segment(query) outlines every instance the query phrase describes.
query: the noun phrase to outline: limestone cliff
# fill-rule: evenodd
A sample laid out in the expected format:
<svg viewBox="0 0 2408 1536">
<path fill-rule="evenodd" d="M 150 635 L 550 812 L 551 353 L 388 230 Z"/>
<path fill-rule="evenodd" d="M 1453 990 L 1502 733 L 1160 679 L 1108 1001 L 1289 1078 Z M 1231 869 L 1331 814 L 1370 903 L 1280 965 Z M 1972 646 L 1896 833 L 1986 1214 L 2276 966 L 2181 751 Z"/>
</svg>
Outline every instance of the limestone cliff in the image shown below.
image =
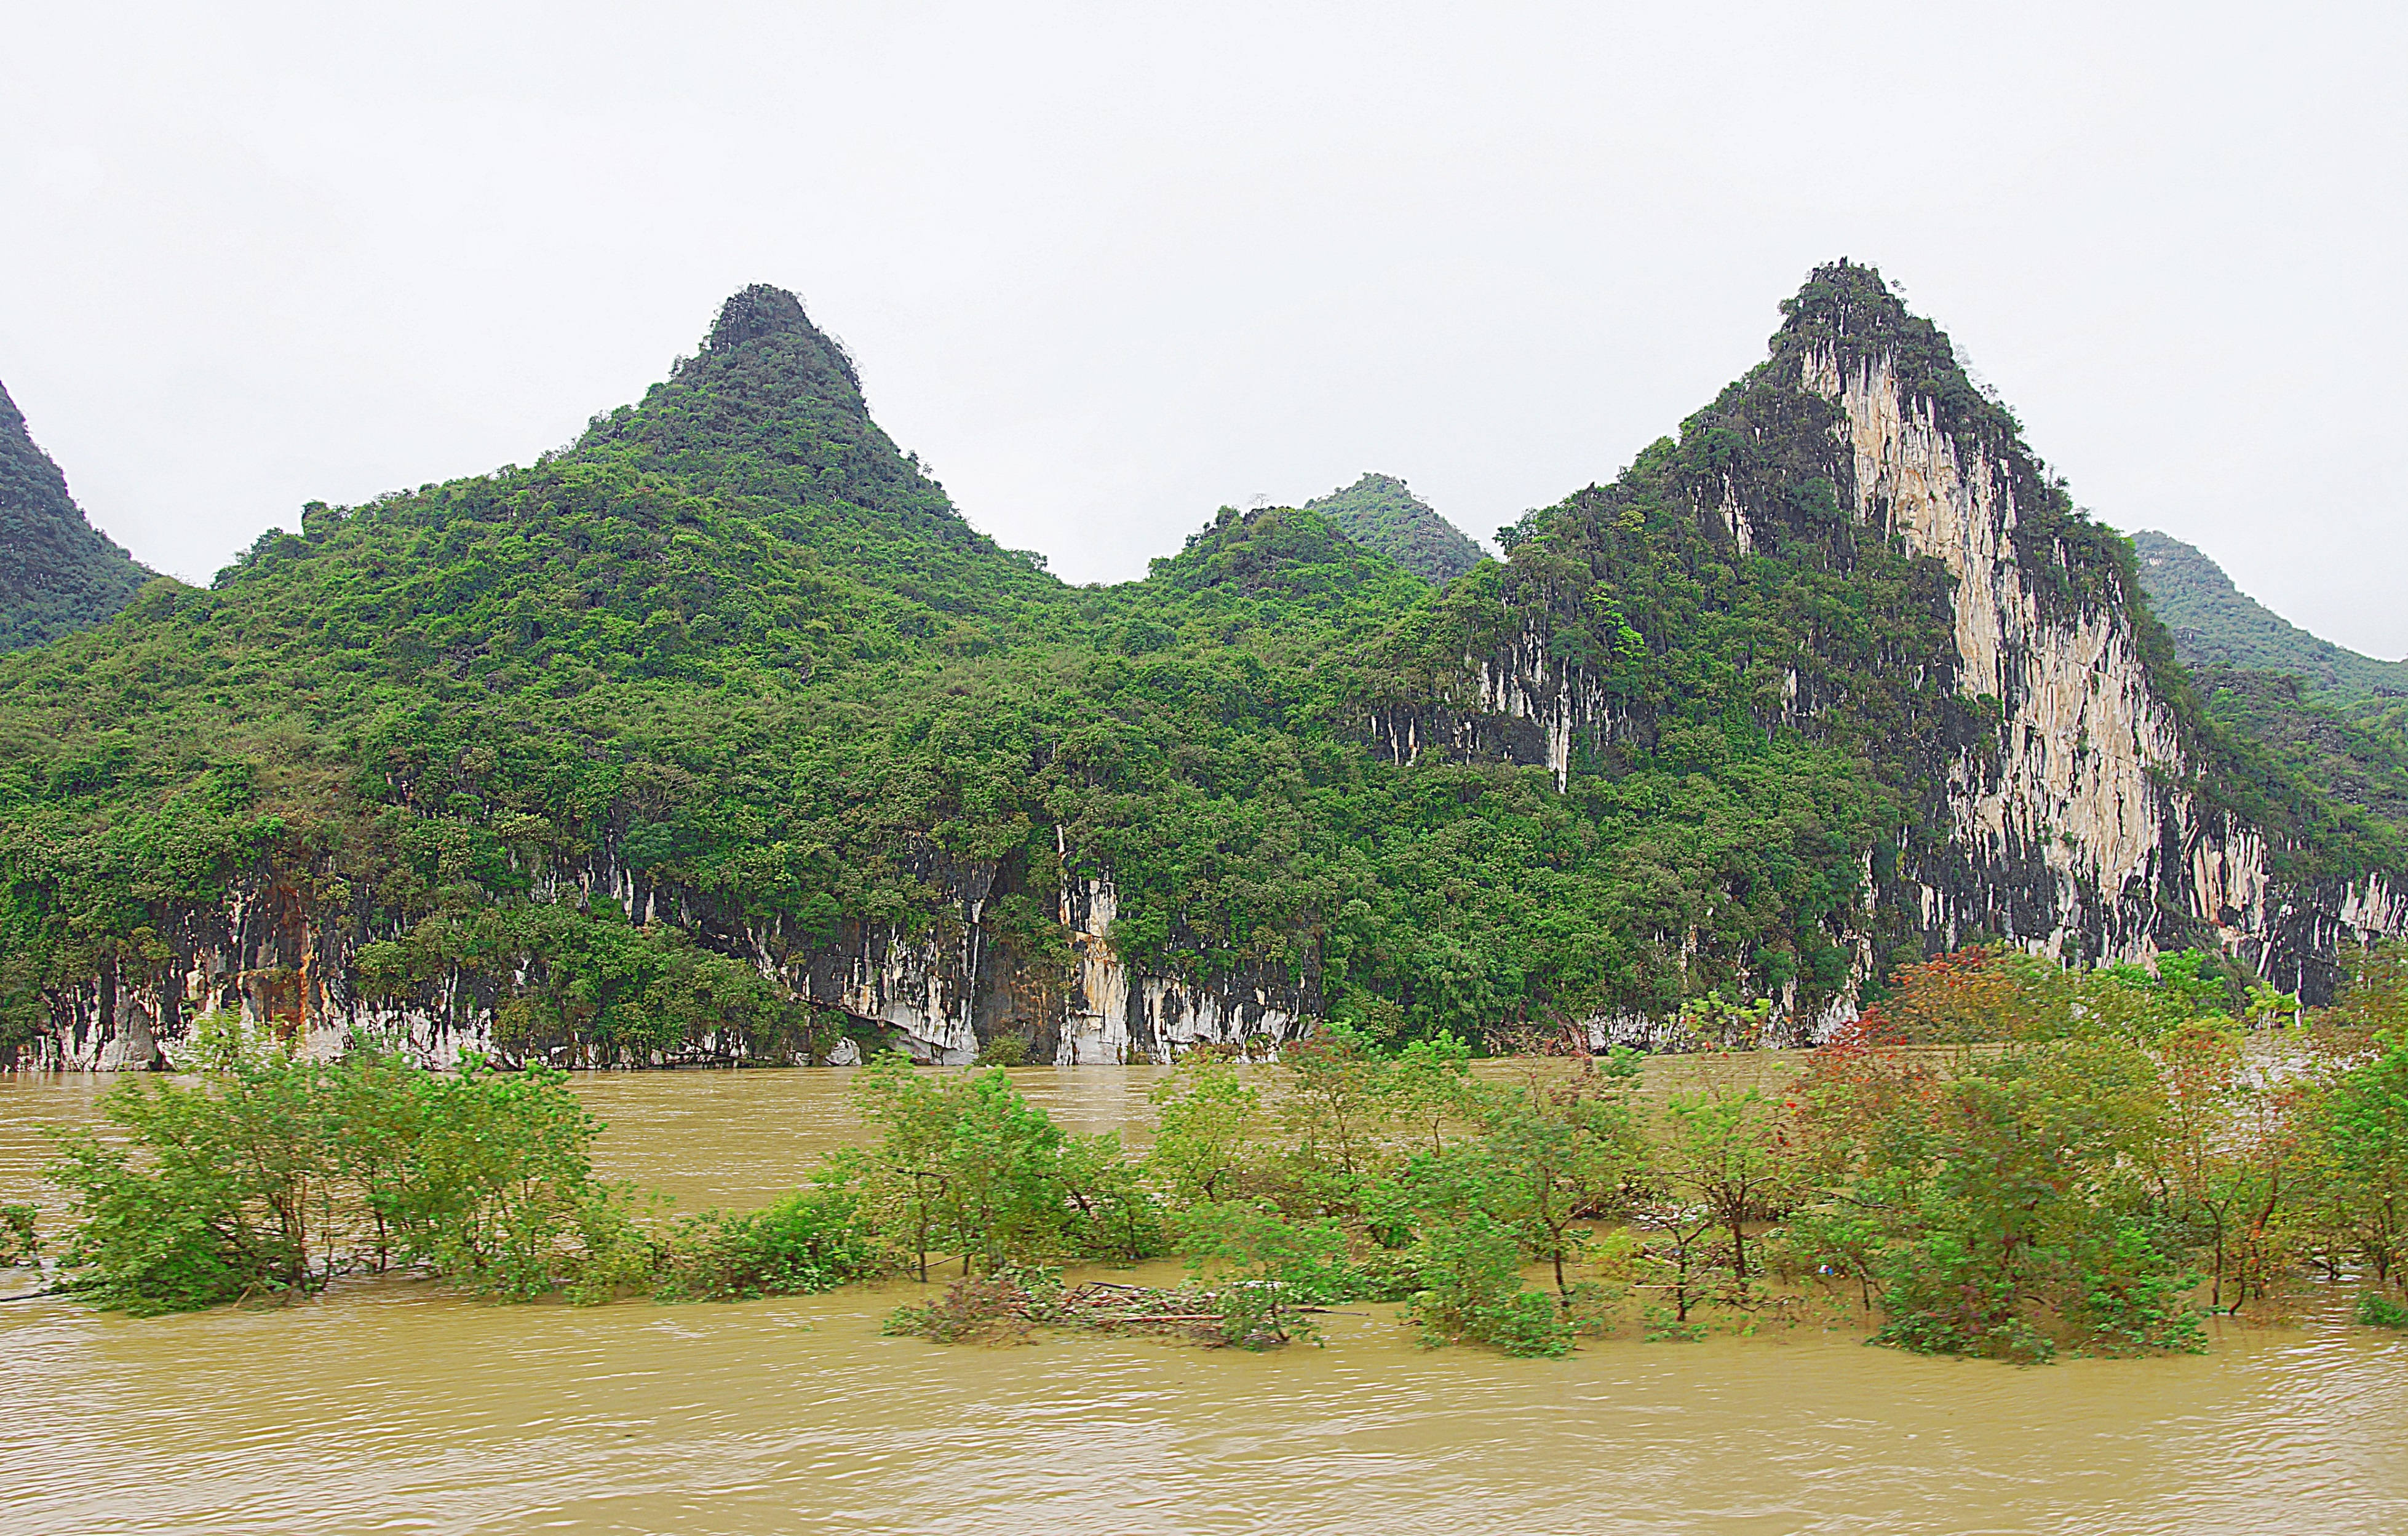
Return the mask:
<svg viewBox="0 0 2408 1536">
<path fill-rule="evenodd" d="M 2147 960 L 2158 951 L 2213 942 L 2313 1002 L 2331 995 L 2340 946 L 2408 932 L 2408 884 L 2395 869 L 2360 867 L 2237 806 L 2235 763 L 2204 720 L 2140 594 L 2128 545 L 2073 510 L 1999 402 L 1972 388 L 1936 329 L 1910 316 L 1870 270 L 1843 263 L 1814 275 L 1761 368 L 1612 491 L 1591 493 L 1525 527 L 1530 546 L 1596 547 L 1588 523 L 1628 515 L 1652 469 L 1686 505 L 1709 547 L 1697 558 L 1740 568 L 1770 552 L 1863 573 L 1885 545 L 1934 575 L 1943 644 L 1914 643 L 1911 601 L 1889 616 L 1904 647 L 1881 666 L 1906 684 L 1886 721 L 1888 776 L 1921 804 L 1868 875 L 1858 908 L 1826 919 L 1834 941 L 1856 955 L 1854 976 L 1893 958 L 2000 937 L 2070 962 Z M 1609 772 L 1617 741 L 1651 742 L 1664 707 L 1618 700 L 1612 668 L 1564 660 L 1563 632 L 1593 635 L 1617 574 L 1600 559 L 1568 582 L 1558 564 L 1532 559 L 1534 578 L 1512 587 L 1494 645 L 1469 655 L 1449 707 L 1375 714 L 1369 725 L 1379 748 L 1401 759 L 1430 747 L 1543 763 L 1563 781 L 1583 753 Z M 1777 694 L 1756 701 L 1759 723 L 1829 733 L 1849 699 L 1812 637 L 1782 661 Z M 1817 527 L 1799 510 L 1821 477 L 1847 525 Z M 1749 450 L 1724 468 L 1689 450 L 1719 435 Z M 1793 1028 L 1822 1026 L 1852 1011 L 1841 995 Z M 1747 455 L 1784 459 L 1781 475 L 1750 474 Z M 1608 1031 L 1650 1038 L 1643 1020 L 1622 1018 Z"/>
<path fill-rule="evenodd" d="M 978 533 L 869 417 L 853 361 L 779 290 L 747 289 L 671 378 L 538 464 L 307 516 L 301 535 L 272 532 L 206 592 L 154 582 L 114 625 L 0 660 L 0 1064 L 146 1067 L 178 1060 L 200 1013 L 228 1007 L 326 1051 L 366 1031 L 441 1063 L 460 1050 L 596 1065 L 851 1059 L 878 1041 L 955 1064 L 999 1042 L 1063 1064 L 1168 1059 L 1198 1043 L 1268 1049 L 1331 1015 L 1398 1030 L 1590 1026 L 1591 1036 L 1677 1048 L 1749 1000 L 1770 999 L 1775 1043 L 1825 1032 L 1899 962 L 1992 939 L 2087 964 L 2207 945 L 2314 1003 L 2330 996 L 2348 946 L 2408 932 L 2399 836 L 2207 715 L 2140 594 L 2130 547 L 2076 508 L 2007 412 L 1868 268 L 1838 263 L 1789 302 L 1767 359 L 1629 466 L 1499 536 L 1509 552 L 1433 587 L 1346 539 L 1312 509 L 1226 510 L 1140 583 L 1073 590 Z"/>
<path fill-rule="evenodd" d="M 222 1008 L 326 1055 L 356 1037 L 392 1039 L 426 1064 L 448 1065 L 466 1048 L 508 1064 L 534 1059 L 568 1066 L 839 1062 L 857 1060 L 864 1033 L 930 1063 L 965 1064 L 999 1033 L 1034 1038 L 1041 1059 L 1068 1065 L 1168 1060 L 1197 1043 L 1267 1053 L 1318 1011 L 1315 996 L 1271 977 L 1207 984 L 1150 973 L 1121 959 L 1108 936 L 1116 909 L 1109 876 L 1072 881 L 1058 893 L 1061 918 L 1078 963 L 1067 988 L 1028 987 L 1028 960 L 999 945 L 982 919 L 1007 872 L 996 862 L 935 865 L 927 873 L 952 892 L 951 917 L 916 932 L 848 923 L 832 944 L 781 923 L 750 924 L 698 893 L 664 888 L 607 860 L 585 871 L 581 882 L 543 891 L 547 901 L 615 900 L 639 921 L 677 924 L 752 962 L 804 1009 L 852 1020 L 851 1031 L 711 1030 L 670 1048 L 633 1054 L 516 1036 L 501 1021 L 512 980 L 466 963 L 450 966 L 400 994 L 373 994 L 360 984 L 361 914 L 313 903 L 294 884 L 265 878 L 238 882 L 222 906 L 188 909 L 156 945 L 151 963 L 111 966 L 59 996 L 54 1027 L 0 1066 L 107 1071 L 172 1067 L 183 1060 L 197 1016 Z"/>
</svg>

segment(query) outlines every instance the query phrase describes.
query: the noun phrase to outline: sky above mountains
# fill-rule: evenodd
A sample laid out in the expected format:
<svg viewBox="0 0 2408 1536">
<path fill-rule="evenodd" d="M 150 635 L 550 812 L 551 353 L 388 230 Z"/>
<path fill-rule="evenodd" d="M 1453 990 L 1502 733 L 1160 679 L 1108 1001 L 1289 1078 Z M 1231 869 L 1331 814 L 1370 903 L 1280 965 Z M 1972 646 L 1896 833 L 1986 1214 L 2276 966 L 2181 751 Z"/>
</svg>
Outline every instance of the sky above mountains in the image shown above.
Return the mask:
<svg viewBox="0 0 2408 1536">
<path fill-rule="evenodd" d="M 2381 258 L 2400 244 L 2408 107 L 2385 73 L 2408 36 L 2400 12 L 2339 5 L 2304 17 L 2193 7 L 2034 6 L 1946 16 L 1927 7 L 1218 6 L 1197 13 L 1124 7 L 419 7 L 373 21 L 307 7 L 93 5 L 22 17 L 0 63 L 0 201 L 18 237 L 0 243 L 0 372 L 95 522 L 148 563 L 199 580 L 307 499 L 345 501 L 535 457 L 659 377 L 728 293 L 753 280 L 791 286 L 854 352 L 880 421 L 929 462 L 974 523 L 1076 580 L 1132 577 L 1225 503 L 1299 502 L 1381 469 L 1477 533 L 1607 476 L 1752 363 L 1807 269 L 1840 254 L 1877 263 L 1956 339 L 2095 514 L 2120 529 L 2163 528 L 2213 554 L 2249 592 L 2315 633 L 2379 658 L 2408 655 L 2408 520 L 2389 474 L 2408 417 L 2408 307 Z"/>
</svg>

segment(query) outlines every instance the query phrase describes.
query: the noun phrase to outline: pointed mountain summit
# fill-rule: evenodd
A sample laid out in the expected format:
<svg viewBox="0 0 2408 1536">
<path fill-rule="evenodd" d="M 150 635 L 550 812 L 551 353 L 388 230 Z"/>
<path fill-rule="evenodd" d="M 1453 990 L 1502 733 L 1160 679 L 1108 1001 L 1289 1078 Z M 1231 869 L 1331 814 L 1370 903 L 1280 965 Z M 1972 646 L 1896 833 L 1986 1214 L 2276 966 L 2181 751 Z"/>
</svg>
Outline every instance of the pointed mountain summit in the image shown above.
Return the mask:
<svg viewBox="0 0 2408 1536">
<path fill-rule="evenodd" d="M 2083 964 L 2199 946 L 2315 1002 L 2333 995 L 2345 946 L 2408 932 L 2408 847 L 2379 775 L 2355 802 L 2207 713 L 2142 598 L 2129 545 L 2077 509 L 2000 404 L 1870 267 L 1820 267 L 1786 306 L 1765 359 L 1613 476 L 1528 516 L 1440 590 L 1347 533 L 1426 550 L 1440 520 L 1399 482 L 1373 476 L 1315 507 L 1226 511 L 1139 582 L 1072 589 L 979 533 L 871 419 L 853 360 L 781 289 L 738 292 L 670 377 L 537 463 L 307 515 L 302 534 L 271 532 L 206 592 L 157 582 L 105 630 L 0 659 L 0 1060 L 149 1065 L 185 1049 L 197 1014 L 232 1007 L 331 1051 L 353 1029 L 395 1036 L 434 1062 L 469 1046 L 513 1060 L 612 1063 L 852 1059 L 882 1043 L 955 1064 L 1001 1041 L 1036 1061 L 1165 1060 L 1201 1042 L 1254 1049 L 1341 1018 L 1383 1036 L 1482 1035 L 1547 1017 L 1607 1039 L 1679 1047 L 1703 1002 L 1758 1002 L 1767 1041 L 1828 1034 L 1895 968 L 1971 944 L 2006 943 Z"/>
<path fill-rule="evenodd" d="M 90 523 L 71 496 L 60 468 L 33 440 L 24 419 L 4 387 L 0 385 L 0 651 L 30 647 L 108 621 L 152 575 Z"/>
<path fill-rule="evenodd" d="M 1412 492 L 1401 478 L 1368 472 L 1355 482 L 1306 504 L 1308 509 L 1318 512 L 1350 540 L 1388 556 L 1426 581 L 1441 586 L 1474 568 L 1484 557 L 1477 544 Z"/>
<path fill-rule="evenodd" d="M 727 298 L 703 345 L 708 352 L 726 351 L 744 343 L 774 335 L 800 336 L 834 354 L 847 380 L 858 388 L 858 379 L 848 357 L 810 322 L 800 299 L 790 292 L 767 284 L 752 284 Z"/>
<path fill-rule="evenodd" d="M 595 418 L 573 449 L 579 458 L 607 458 L 631 450 L 637 459 L 700 488 L 779 508 L 778 531 L 833 559 L 943 607 L 958 607 L 966 595 L 959 585 L 994 580 L 1013 590 L 1029 587 L 1032 567 L 973 529 L 913 457 L 905 455 L 870 416 L 857 370 L 840 344 L 811 322 L 796 294 L 757 283 L 725 300 L 697 355 L 684 360 L 638 404 Z"/>
</svg>

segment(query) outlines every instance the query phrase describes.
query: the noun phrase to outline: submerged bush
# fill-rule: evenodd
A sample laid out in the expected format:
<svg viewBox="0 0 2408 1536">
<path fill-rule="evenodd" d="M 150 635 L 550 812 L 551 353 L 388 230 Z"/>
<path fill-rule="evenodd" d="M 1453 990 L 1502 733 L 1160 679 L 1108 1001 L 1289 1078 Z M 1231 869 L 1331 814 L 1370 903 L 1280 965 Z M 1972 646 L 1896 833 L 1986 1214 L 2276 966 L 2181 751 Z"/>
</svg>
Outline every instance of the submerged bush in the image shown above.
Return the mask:
<svg viewBox="0 0 2408 1536">
<path fill-rule="evenodd" d="M 986 1275 L 965 1275 L 954 1282 L 939 1301 L 899 1308 L 884 1321 L 882 1330 L 891 1335 L 920 1336 L 940 1344 L 973 1342 L 998 1344 L 1026 1343 L 1037 1326 L 1043 1303 L 1016 1274 L 1001 1273 Z"/>
<path fill-rule="evenodd" d="M 1487 1216 L 1472 1213 L 1450 1226 L 1434 1229 L 1425 1236 L 1417 1251 L 1422 1287 L 1412 1294 L 1407 1318 L 1419 1328 L 1424 1344 L 1433 1345 L 1468 1341 L 1492 1345 L 1509 1355 L 1552 1357 L 1570 1352 L 1576 1329 L 1556 1297 L 1526 1287 L 1521 1273 L 1523 1252 L 1512 1230 Z"/>
<path fill-rule="evenodd" d="M 0 1203 L 0 1268 L 31 1264 L 37 1261 L 40 1245 L 36 1230 L 37 1208 L 31 1203 Z"/>
<path fill-rule="evenodd" d="M 893 1272 L 894 1258 L 862 1224 L 860 1191 L 844 1188 L 813 1187 L 792 1193 L 763 1209 L 740 1213 L 707 1212 L 679 1219 L 664 1241 L 657 1297 L 665 1301 L 726 1301 L 824 1291 L 855 1281 Z"/>
<path fill-rule="evenodd" d="M 492 1074 L 471 1056 L 456 1076 L 428 1073 L 389 1055 L 367 1053 L 331 1062 L 233 1055 L 223 1074 L 193 1086 L 129 1077 L 103 1099 L 104 1117 L 125 1134 L 120 1146 L 81 1131 L 65 1136 L 51 1175 L 67 1188 L 80 1219 L 64 1244 L 63 1287 L 97 1304 L 144 1315 L 204 1307 L 248 1297 L 308 1294 L 341 1274 L 420 1264 L 477 1292 L 523 1300 L 629 1270 L 630 1190 L 595 1179 L 587 1152 L 600 1128 L 553 1070 Z"/>
<path fill-rule="evenodd" d="M 2377 1291 L 2369 1290 L 2360 1294 L 2354 1314 L 2356 1320 L 2363 1325 L 2408 1330 L 2408 1308 Z"/>
<path fill-rule="evenodd" d="M 556 1072 L 428 1074 L 376 1051 L 327 1064 L 267 1056 L 223 1030 L 224 1074 L 198 1087 L 129 1079 L 105 1101 L 123 1145 L 69 1136 L 57 1171 L 81 1218 L 64 1239 L 65 1285 L 102 1303 L 147 1313 L 313 1290 L 338 1274 L 411 1264 L 497 1298 L 735 1300 L 823 1290 L 855 1280 L 959 1264 L 954 1291 L 896 1315 L 895 1329 L 943 1341 L 1054 1328 L 1164 1330 L 1251 1349 L 1317 1338 L 1316 1315 L 1345 1301 L 1398 1301 L 1425 1341 L 1549 1357 L 1618 1323 L 1611 1308 L 1638 1292 L 1644 1338 L 1688 1339 L 1828 1301 L 1865 1314 L 1878 1342 L 1921 1352 L 2018 1359 L 2199 1349 L 2204 1314 L 2272 1295 L 2305 1266 L 2368 1278 L 2359 1318 L 2390 1327 L 2408 1314 L 2408 989 L 2361 985 L 2270 1069 L 2234 1014 L 2182 1015 L 2225 995 L 2195 956 L 2076 975 L 1989 952 L 1901 973 L 1882 1026 L 1843 1034 L 1790 1084 L 1641 1096 L 1636 1059 L 1548 1060 L 1476 1077 L 1462 1045 L 1337 1026 L 1266 1068 L 1196 1056 L 1154 1090 L 1160 1131 L 1142 1158 L 1113 1135 L 1069 1135 L 999 1071 L 924 1073 L 896 1055 L 872 1059 L 854 1085 L 876 1145 L 830 1156 L 807 1187 L 758 1211 L 656 1218 L 632 1188 L 595 1178 L 587 1153 L 598 1129 Z M 1191 1277 L 1175 1290 L 1058 1280 L 1064 1264 L 1136 1261 L 1182 1254 Z M 24 1251 L 32 1225 L 0 1212 L 0 1238 Z"/>
</svg>

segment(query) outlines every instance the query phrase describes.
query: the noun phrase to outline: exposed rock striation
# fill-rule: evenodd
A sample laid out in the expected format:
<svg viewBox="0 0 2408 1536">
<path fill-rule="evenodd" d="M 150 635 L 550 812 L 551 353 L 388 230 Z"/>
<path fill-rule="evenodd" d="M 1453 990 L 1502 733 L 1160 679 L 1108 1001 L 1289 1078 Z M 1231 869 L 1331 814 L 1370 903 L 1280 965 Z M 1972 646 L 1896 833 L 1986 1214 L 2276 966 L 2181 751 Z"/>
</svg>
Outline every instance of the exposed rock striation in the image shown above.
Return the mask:
<svg viewBox="0 0 2408 1536">
<path fill-rule="evenodd" d="M 1866 267 L 1815 272 L 1757 367 L 1624 473 L 1504 532 L 1508 562 L 1479 562 L 1435 591 L 1296 508 L 1223 517 L 1129 590 L 1071 590 L 977 533 L 869 419 L 853 363 L 780 290 L 747 289 L 669 380 L 539 466 L 310 518 L 302 536 L 271 533 L 208 594 L 150 589 L 124 619 L 49 673 L 34 652 L 0 669 L 20 761 L 0 828 L 0 1062 L 112 1069 L 173 1064 L 203 1012 L 228 1008 L 321 1051 L 378 1032 L 438 1063 L 469 1047 L 509 1060 L 623 1065 L 849 1060 L 882 1041 L 952 1064 L 1003 1040 L 1058 1064 L 1166 1060 L 1198 1044 L 1272 1050 L 1338 1007 L 1484 1025 L 1587 1025 L 1591 1039 L 1679 1049 L 1770 998 L 1775 1044 L 1823 1035 L 1897 962 L 1993 939 L 2086 964 L 2213 945 L 2312 1003 L 2329 998 L 2348 946 L 2408 932 L 2408 884 L 2395 841 L 2207 717 L 2140 593 L 2130 546 L 2075 509 L 2004 410 Z M 48 740 L 25 723 L 68 689 L 102 689 Z M 97 718 L 140 729 L 87 740 Z"/>
<path fill-rule="evenodd" d="M 1857 907 L 1829 918 L 1834 942 L 1856 954 L 1852 978 L 1890 959 L 2000 938 L 2072 963 L 2150 960 L 2159 951 L 2212 942 L 2313 1002 L 2331 996 L 2342 947 L 2408 932 L 2398 871 L 2366 867 L 2235 807 L 2235 764 L 2200 715 L 2140 592 L 2128 546 L 2071 509 L 2064 490 L 2023 445 L 2012 416 L 1971 385 L 1937 330 L 1911 317 L 1870 269 L 1842 263 L 1818 272 L 1790 311 L 1767 365 L 1690 425 L 1684 441 L 1726 432 L 1786 451 L 1787 476 L 1772 483 L 1737 472 L 1673 477 L 1700 530 L 1736 562 L 1812 537 L 1835 565 L 1865 560 L 1867 540 L 1883 540 L 1936 569 L 1946 643 L 1887 658 L 1888 671 L 1912 680 L 1895 718 L 1891 777 L 1919 799 L 1920 826 L 1903 826 Z M 1618 703 L 1610 670 L 1566 661 L 1558 631 L 1594 631 L 1613 574 L 1601 562 L 1578 596 L 1561 581 L 1524 583 L 1512 595 L 1498 644 L 1467 659 L 1453 707 L 1376 715 L 1369 731 L 1379 748 L 1400 759 L 1430 747 L 1543 763 L 1563 781 L 1584 753 L 1609 760 L 1617 740 L 1652 741 L 1660 711 Z M 1827 732 L 1842 699 L 1808 647 L 1756 713 L 1762 724 Z M 1801 531 L 1798 490 L 1826 476 L 1849 526 Z M 1526 539 L 1610 515 L 1625 503 L 1593 493 L 1525 526 Z M 1793 1036 L 1810 1035 L 1854 1012 L 1846 996 L 1818 1000 L 1810 1019 L 1785 1005 Z M 1660 1021 L 1630 1015 L 1598 1021 L 1598 1038 L 1659 1040 Z"/>
<path fill-rule="evenodd" d="M 1115 903 L 1109 877 L 1078 880 L 1058 894 L 1078 962 L 1067 988 L 1029 988 L 1027 960 L 998 942 L 981 918 L 1007 874 L 994 861 L 932 869 L 953 893 L 955 917 L 917 931 L 848 923 L 831 943 L 777 922 L 751 925 L 694 892 L 665 889 L 610 863 L 591 868 L 581 887 L 544 891 L 553 902 L 611 898 L 648 920 L 679 924 L 720 949 L 748 957 L 797 1004 L 852 1021 L 848 1035 L 804 1030 L 708 1030 L 668 1049 L 597 1053 L 571 1044 L 514 1037 L 498 1024 L 513 980 L 466 963 L 449 966 L 398 996 L 375 994 L 360 983 L 360 951 L 370 939 L 357 911 L 326 908 L 280 880 L 240 880 L 219 905 L 187 907 L 157 941 L 152 963 L 111 965 L 57 996 L 53 1028 L 2 1064 L 46 1070 L 113 1071 L 175 1067 L 185 1059 L 196 1017 L 222 1009 L 323 1055 L 357 1037 L 392 1040 L 423 1063 L 447 1065 L 470 1049 L 504 1064 L 660 1066 L 858 1060 L 861 1039 L 890 1045 L 929 1063 L 965 1065 L 996 1035 L 1034 1036 L 1043 1058 L 1065 1065 L 1169 1060 L 1198 1043 L 1268 1054 L 1320 1010 L 1312 991 L 1268 975 L 1209 984 L 1151 973 L 1120 958 L 1109 937 Z"/>
</svg>

